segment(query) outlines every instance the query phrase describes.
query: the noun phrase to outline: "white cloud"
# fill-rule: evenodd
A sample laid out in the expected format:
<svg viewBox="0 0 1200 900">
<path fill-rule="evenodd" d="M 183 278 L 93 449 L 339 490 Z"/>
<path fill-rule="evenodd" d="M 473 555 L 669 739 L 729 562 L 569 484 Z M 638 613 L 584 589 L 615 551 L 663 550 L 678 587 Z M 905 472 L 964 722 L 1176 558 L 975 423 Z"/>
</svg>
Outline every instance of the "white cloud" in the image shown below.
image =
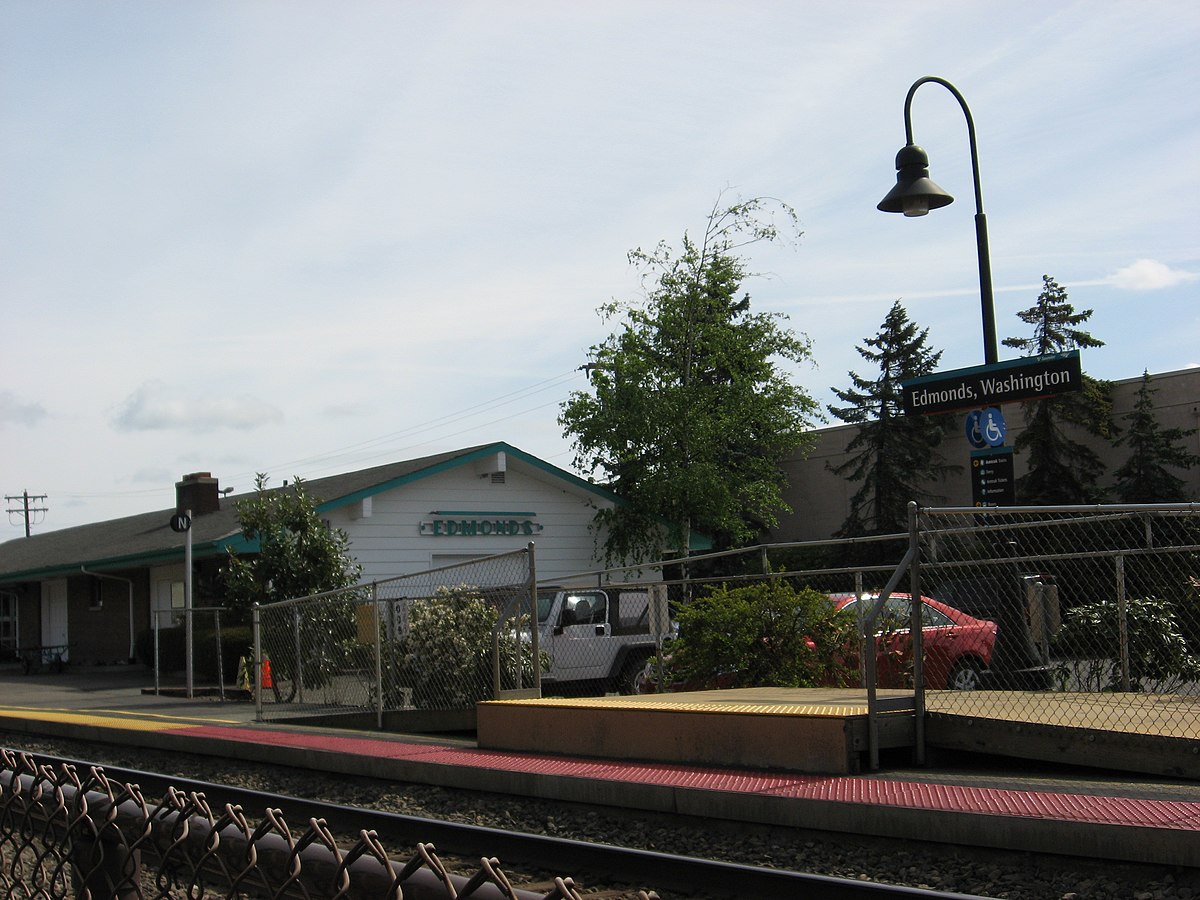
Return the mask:
<svg viewBox="0 0 1200 900">
<path fill-rule="evenodd" d="M 626 250 L 695 231 L 719 190 L 778 196 L 797 208 L 805 234 L 798 248 L 756 246 L 747 258 L 754 309 L 788 313 L 790 326 L 812 338 L 817 369 L 796 376 L 823 401 L 863 362 L 855 349 L 899 298 L 945 354 L 944 369 L 979 364 L 980 311 L 970 163 L 962 113 L 950 92 L 924 88 L 915 99 L 915 138 L 930 152 L 935 180 L 959 199 L 944 212 L 911 221 L 877 212 L 904 137 L 904 92 L 921 72 L 949 76 L 966 95 L 979 130 L 998 330 L 1009 335 L 1049 272 L 1081 307 L 1096 308 L 1095 334 L 1109 343 L 1085 364 L 1093 376 L 1116 379 L 1195 364 L 1198 327 L 1195 298 L 1200 121 L 1193 115 L 1200 19 L 1183 0 L 1142 5 L 1135 17 L 1122 4 L 971 3 L 861 4 L 870 15 L 847 15 L 844 4 L 743 3 L 734 17 L 721 2 L 338 4 L 310 0 L 282 18 L 276 4 L 74 4 L 66 17 L 56 4 L 0 3 L 0 132 L 22 138 L 0 144 L 0 197 L 0 284 L 11 347 L 0 375 L 0 427 L 15 434 L 0 451 L 0 469 L 43 493 L 92 497 L 89 508 L 46 523 L 57 528 L 169 504 L 181 473 L 211 470 L 245 489 L 256 471 L 309 477 L 500 438 L 540 457 L 571 465 L 554 407 L 576 382 L 562 381 L 614 327 L 594 313 L 601 302 L 639 297 L 638 272 L 625 264 Z M 1096 194 L 1112 158 L 1141 175 Z M 1153 311 L 1103 295 L 1156 288 Z M 104 348 L 121 347 L 120 365 L 100 366 Z M 919 35 L 928 49 L 914 72 L 911 46 Z"/>
<path fill-rule="evenodd" d="M 1119 288 L 1138 291 L 1147 291 L 1174 287 L 1200 278 L 1200 274 L 1171 268 L 1165 264 L 1151 259 L 1140 259 L 1105 278 L 1105 283 Z"/>
<path fill-rule="evenodd" d="M 120 431 L 157 431 L 181 428 L 252 430 L 263 425 L 277 423 L 283 420 L 282 412 L 268 403 L 252 396 L 208 397 L 152 380 L 143 384 L 120 405 L 111 419 L 113 427 Z"/>
<path fill-rule="evenodd" d="M 26 426 L 35 424 L 46 416 L 46 412 L 42 404 L 21 402 L 11 391 L 0 391 L 0 423 L 8 423 Z"/>
</svg>

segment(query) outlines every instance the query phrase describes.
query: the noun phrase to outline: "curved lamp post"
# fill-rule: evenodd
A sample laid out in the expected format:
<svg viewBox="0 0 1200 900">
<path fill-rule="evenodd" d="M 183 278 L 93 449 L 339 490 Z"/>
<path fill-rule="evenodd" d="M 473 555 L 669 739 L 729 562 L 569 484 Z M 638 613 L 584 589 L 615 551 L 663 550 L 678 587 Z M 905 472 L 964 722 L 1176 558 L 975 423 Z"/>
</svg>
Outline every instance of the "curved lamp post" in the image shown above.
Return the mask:
<svg viewBox="0 0 1200 900">
<path fill-rule="evenodd" d="M 952 84 L 939 77 L 927 76 L 917 80 L 908 91 L 904 109 L 906 144 L 898 153 L 896 159 L 897 183 L 878 205 L 878 209 L 885 212 L 900 212 L 909 217 L 922 216 L 953 201 L 953 197 L 929 179 L 928 156 L 924 150 L 912 142 L 911 105 L 915 92 L 922 84 L 933 82 L 946 87 L 958 101 L 966 117 L 973 173 L 976 210 L 975 218 L 984 340 L 985 364 L 998 362 L 998 354 L 986 222 L 983 209 L 974 123 L 965 99 Z"/>
</svg>

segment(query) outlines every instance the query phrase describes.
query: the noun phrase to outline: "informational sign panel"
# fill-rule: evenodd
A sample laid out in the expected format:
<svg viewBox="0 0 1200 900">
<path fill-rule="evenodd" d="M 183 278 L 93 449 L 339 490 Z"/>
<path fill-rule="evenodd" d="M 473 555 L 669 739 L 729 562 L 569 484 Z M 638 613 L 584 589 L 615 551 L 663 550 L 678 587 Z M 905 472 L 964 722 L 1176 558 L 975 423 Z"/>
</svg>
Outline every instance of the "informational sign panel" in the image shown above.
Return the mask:
<svg viewBox="0 0 1200 900">
<path fill-rule="evenodd" d="M 973 505 L 977 507 L 1002 506 L 1015 506 L 1015 488 L 1013 448 L 1004 446 L 971 452 L 971 476 Z"/>
<path fill-rule="evenodd" d="M 1057 395 L 1082 390 L 1082 374 L 1079 350 L 1006 361 L 989 365 L 936 373 L 901 383 L 904 414 L 913 415 L 938 414 L 957 410 L 981 408 Z"/>
</svg>

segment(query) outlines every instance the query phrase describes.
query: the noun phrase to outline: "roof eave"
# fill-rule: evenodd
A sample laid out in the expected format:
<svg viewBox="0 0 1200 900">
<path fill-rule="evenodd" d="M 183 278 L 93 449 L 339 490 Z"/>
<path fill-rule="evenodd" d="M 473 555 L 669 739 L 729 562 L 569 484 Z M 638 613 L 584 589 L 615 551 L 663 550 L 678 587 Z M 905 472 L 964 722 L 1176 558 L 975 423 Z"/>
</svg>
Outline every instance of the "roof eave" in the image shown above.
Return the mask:
<svg viewBox="0 0 1200 900">
<path fill-rule="evenodd" d="M 98 572 L 107 572 L 162 565 L 185 560 L 186 550 L 182 547 L 171 547 L 159 550 L 127 555 L 82 560 L 25 570 L 3 573 L 3 583 L 41 580 L 78 574 L 83 570 Z M 239 532 L 212 540 L 192 545 L 192 559 L 206 559 L 226 555 L 229 551 L 245 553 L 257 552 L 259 545 L 257 540 L 247 540 Z"/>
</svg>

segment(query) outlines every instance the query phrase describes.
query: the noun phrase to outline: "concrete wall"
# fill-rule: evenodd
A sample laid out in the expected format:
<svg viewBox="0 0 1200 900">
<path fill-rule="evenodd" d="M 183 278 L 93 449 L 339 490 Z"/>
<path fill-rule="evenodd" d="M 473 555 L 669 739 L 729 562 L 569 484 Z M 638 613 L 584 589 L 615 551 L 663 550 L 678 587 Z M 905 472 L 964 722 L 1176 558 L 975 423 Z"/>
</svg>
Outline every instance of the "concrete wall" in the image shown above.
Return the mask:
<svg viewBox="0 0 1200 900">
<path fill-rule="evenodd" d="M 855 434 L 856 426 L 846 425 L 818 430 L 812 452 L 805 458 L 793 458 L 784 467 L 789 483 L 784 498 L 793 511 L 780 516 L 779 526 L 770 533 L 769 541 L 816 540 L 830 538 L 848 516 L 850 499 L 860 484 L 834 475 L 829 469 L 848 458 L 845 449 Z M 1200 367 L 1152 375 L 1156 413 L 1163 428 L 1193 429 L 1200 425 Z M 939 483 L 927 485 L 930 492 L 945 498 L 939 505 L 972 506 L 972 492 L 969 474 L 970 448 L 961 427 L 947 435 L 943 455 L 947 462 L 961 464 L 963 470 Z M 1110 486 L 1113 473 L 1128 457 L 1128 449 L 1078 433 L 1074 437 L 1093 448 L 1108 467 L 1100 484 Z M 1139 376 L 1114 383 L 1114 422 L 1123 429 L 1127 424 L 1124 417 L 1131 412 L 1143 379 Z M 1008 404 L 1002 409 L 1009 426 L 1007 444 L 1012 445 L 1023 429 L 1019 404 Z M 1200 466 L 1176 472 L 1187 484 L 1190 499 L 1200 500 Z M 1200 455 L 1200 432 L 1187 439 L 1184 446 Z M 1024 455 L 1015 456 L 1015 473 L 1018 478 L 1027 471 Z M 961 424 L 964 414 L 956 414 Z"/>
</svg>

